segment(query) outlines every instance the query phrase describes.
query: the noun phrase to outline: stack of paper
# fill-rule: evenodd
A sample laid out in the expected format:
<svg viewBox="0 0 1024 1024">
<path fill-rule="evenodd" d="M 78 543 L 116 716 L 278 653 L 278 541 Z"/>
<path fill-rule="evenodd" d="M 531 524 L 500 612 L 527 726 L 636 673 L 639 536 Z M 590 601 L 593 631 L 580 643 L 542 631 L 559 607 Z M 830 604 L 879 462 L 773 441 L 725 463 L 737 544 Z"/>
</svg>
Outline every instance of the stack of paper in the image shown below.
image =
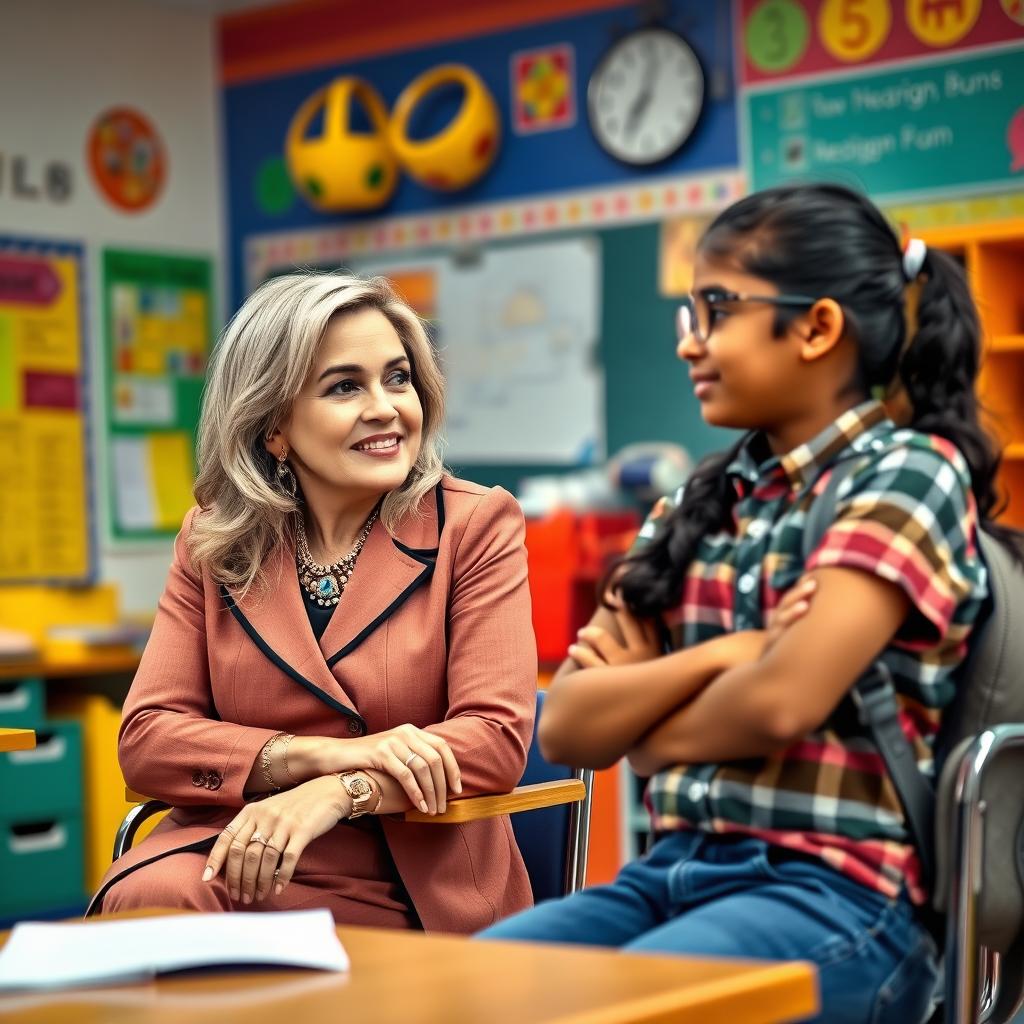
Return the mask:
<svg viewBox="0 0 1024 1024">
<path fill-rule="evenodd" d="M 339 972 L 349 970 L 349 959 L 337 936 L 331 912 L 321 909 L 295 912 L 195 914 L 83 923 L 21 923 L 16 925 L 6 946 L 0 952 L 0 992 L 118 984 L 150 980 L 159 973 L 209 966 L 252 965 L 300 967 Z"/>
</svg>

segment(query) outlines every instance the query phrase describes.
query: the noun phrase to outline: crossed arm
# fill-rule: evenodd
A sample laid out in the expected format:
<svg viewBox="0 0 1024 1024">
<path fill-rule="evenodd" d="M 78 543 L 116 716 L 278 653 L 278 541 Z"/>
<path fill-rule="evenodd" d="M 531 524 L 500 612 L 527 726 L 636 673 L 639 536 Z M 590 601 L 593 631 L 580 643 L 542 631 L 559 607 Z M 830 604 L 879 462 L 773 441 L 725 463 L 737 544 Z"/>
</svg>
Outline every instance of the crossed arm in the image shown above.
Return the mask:
<svg viewBox="0 0 1024 1024">
<path fill-rule="evenodd" d="M 651 625 L 639 622 L 621 608 L 599 610 L 553 681 L 539 728 L 540 746 L 549 759 L 586 767 L 607 767 L 625 755 L 639 775 L 650 775 L 670 765 L 734 760 L 771 754 L 821 725 L 853 684 L 896 633 L 911 607 L 902 589 L 868 573 L 843 567 L 815 570 L 788 594 L 767 629 L 727 634 L 668 655 L 659 655 Z"/>
</svg>

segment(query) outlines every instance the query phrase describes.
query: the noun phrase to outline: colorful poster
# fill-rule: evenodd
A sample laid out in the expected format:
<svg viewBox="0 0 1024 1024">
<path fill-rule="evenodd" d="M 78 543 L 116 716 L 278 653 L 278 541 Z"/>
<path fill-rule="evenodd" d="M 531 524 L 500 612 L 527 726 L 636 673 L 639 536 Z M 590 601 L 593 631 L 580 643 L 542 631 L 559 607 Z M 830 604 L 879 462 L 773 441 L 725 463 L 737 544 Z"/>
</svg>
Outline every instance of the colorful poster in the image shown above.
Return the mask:
<svg viewBox="0 0 1024 1024">
<path fill-rule="evenodd" d="M 794 180 L 838 180 L 885 200 L 911 200 L 1024 187 L 1024 26 L 1008 4 L 970 0 L 739 0 L 738 33 L 743 153 L 751 188 L 758 189 Z"/>
<path fill-rule="evenodd" d="M 92 507 L 87 467 L 89 434 L 86 413 L 86 355 L 82 313 L 83 253 L 79 245 L 0 237 L 0 510 L 0 583 L 29 582 L 89 582 L 92 574 Z"/>
<path fill-rule="evenodd" d="M 193 500 L 194 442 L 207 361 L 212 344 L 212 267 L 208 259 L 108 249 L 103 253 L 108 457 L 112 535 L 118 539 L 142 539 L 174 536 Z"/>
</svg>

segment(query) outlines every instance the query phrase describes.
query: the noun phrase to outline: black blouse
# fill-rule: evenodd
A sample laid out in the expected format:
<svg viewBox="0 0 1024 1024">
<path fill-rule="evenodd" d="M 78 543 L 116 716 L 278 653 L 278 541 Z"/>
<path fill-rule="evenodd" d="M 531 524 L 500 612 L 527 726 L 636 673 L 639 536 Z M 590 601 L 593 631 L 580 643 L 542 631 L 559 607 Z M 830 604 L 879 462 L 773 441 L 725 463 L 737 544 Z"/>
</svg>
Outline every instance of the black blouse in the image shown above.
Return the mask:
<svg viewBox="0 0 1024 1024">
<path fill-rule="evenodd" d="M 319 641 L 327 627 L 335 610 L 337 605 L 320 606 L 315 598 L 311 597 L 306 589 L 302 584 L 300 579 L 300 589 L 304 598 L 304 603 L 312 630 L 317 640 Z"/>
</svg>

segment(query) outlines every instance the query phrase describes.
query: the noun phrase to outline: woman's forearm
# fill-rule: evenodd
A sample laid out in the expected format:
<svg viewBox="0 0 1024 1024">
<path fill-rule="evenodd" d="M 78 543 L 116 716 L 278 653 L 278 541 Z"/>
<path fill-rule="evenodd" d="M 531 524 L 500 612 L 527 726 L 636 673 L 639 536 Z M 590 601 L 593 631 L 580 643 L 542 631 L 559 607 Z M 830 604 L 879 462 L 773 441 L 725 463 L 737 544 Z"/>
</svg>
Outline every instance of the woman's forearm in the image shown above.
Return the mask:
<svg viewBox="0 0 1024 1024">
<path fill-rule="evenodd" d="M 642 735 L 699 691 L 726 667 L 724 646 L 713 640 L 651 660 L 620 666 L 572 670 L 564 665 L 549 689 L 538 731 L 541 749 L 548 760 L 580 767 L 604 768 L 613 764 L 633 748 Z"/>
<path fill-rule="evenodd" d="M 287 733 L 281 733 L 270 741 L 266 759 L 262 750 L 253 763 L 245 785 L 245 793 L 250 796 L 288 788 L 327 774 L 331 771 L 329 748 L 340 741 L 325 737 L 291 736 L 286 743 Z"/>
</svg>

